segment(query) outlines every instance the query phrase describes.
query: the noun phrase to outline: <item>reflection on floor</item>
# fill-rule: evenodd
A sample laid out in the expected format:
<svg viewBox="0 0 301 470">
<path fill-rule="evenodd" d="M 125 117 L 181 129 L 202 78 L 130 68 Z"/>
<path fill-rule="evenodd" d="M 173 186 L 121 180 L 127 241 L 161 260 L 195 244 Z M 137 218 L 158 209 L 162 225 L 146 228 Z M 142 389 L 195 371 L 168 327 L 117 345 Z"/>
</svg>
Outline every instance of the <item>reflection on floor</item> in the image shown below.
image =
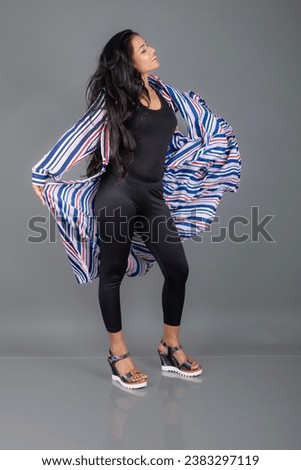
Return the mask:
<svg viewBox="0 0 301 470">
<path fill-rule="evenodd" d="M 215 356 L 195 357 L 203 367 L 203 375 L 193 378 L 182 377 L 178 374 L 161 372 L 158 357 L 135 357 L 137 365 L 148 374 L 149 380 L 146 388 L 138 390 L 126 390 L 111 380 L 111 372 L 105 357 L 0 357 L 1 385 L 0 389 L 1 417 L 0 440 L 2 449 L 199 449 L 300 449 L 301 440 L 300 427 L 300 406 L 301 358 L 297 356 Z"/>
</svg>

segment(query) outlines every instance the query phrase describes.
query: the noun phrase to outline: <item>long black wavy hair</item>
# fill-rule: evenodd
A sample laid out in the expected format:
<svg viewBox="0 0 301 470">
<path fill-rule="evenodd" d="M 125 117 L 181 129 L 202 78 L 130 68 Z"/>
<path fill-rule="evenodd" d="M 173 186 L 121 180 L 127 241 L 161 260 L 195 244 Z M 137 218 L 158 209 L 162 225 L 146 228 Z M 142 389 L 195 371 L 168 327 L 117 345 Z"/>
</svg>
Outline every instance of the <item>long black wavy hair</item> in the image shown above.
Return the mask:
<svg viewBox="0 0 301 470">
<path fill-rule="evenodd" d="M 99 57 L 97 69 L 88 82 L 86 90 L 86 99 L 88 107 L 92 105 L 102 91 L 105 95 L 105 107 L 107 114 L 110 139 L 110 162 L 115 167 L 117 174 L 119 180 L 125 177 L 129 169 L 129 167 L 134 157 L 134 152 L 136 147 L 134 138 L 130 126 L 126 126 L 128 121 L 140 103 L 139 98 L 144 96 L 150 104 L 149 92 L 145 86 L 141 73 L 135 68 L 132 62 L 133 49 L 131 41 L 132 37 L 140 34 L 130 29 L 125 29 L 111 37 L 104 47 Z M 100 171 L 102 164 L 101 151 L 99 147 L 95 152 L 90 155 L 90 160 L 86 169 L 86 176 L 89 177 Z"/>
</svg>

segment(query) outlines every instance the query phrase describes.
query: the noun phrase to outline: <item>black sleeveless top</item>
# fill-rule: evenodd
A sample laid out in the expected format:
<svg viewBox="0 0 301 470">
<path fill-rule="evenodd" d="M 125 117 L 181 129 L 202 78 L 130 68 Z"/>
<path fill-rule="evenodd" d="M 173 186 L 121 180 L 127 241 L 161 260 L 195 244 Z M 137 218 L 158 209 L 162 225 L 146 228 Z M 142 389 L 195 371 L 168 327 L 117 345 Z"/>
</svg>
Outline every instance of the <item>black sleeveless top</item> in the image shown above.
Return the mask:
<svg viewBox="0 0 301 470">
<path fill-rule="evenodd" d="M 168 144 L 177 126 L 177 119 L 173 110 L 159 92 L 156 91 L 161 103 L 161 108 L 156 110 L 150 109 L 146 106 L 140 103 L 134 114 L 130 119 L 128 124 L 134 134 L 136 142 L 136 150 L 133 161 L 128 172 L 138 178 L 147 181 L 160 181 L 163 177 L 166 152 Z"/>
</svg>

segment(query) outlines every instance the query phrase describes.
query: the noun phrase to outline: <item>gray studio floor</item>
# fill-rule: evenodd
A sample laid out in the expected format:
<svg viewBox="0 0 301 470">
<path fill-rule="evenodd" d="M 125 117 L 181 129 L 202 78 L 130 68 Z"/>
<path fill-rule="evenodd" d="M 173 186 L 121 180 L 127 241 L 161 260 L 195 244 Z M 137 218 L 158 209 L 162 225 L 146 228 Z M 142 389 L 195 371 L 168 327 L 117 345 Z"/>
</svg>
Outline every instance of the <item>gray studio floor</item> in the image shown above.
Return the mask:
<svg viewBox="0 0 301 470">
<path fill-rule="evenodd" d="M 1 409 L 1 449 L 222 449 L 301 449 L 300 420 L 301 358 L 297 356 L 215 356 L 195 357 L 203 365 L 204 371 L 200 377 L 185 380 L 176 375 L 163 376 L 159 367 L 158 356 L 135 358 L 136 362 L 149 376 L 149 385 L 140 391 L 128 392 L 112 384 L 109 366 L 105 357 L 0 357 L 1 385 L 0 389 Z"/>
</svg>

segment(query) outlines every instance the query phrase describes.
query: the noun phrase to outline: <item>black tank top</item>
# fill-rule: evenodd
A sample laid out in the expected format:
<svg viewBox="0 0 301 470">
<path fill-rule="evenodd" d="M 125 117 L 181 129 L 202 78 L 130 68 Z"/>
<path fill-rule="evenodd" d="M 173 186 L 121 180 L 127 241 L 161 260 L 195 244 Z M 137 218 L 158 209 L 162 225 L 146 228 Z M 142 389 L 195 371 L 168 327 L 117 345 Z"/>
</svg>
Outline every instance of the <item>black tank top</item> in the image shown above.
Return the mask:
<svg viewBox="0 0 301 470">
<path fill-rule="evenodd" d="M 129 126 L 133 132 L 136 142 L 136 150 L 133 161 L 128 172 L 138 178 L 147 181 L 160 181 L 163 177 L 166 152 L 168 144 L 177 125 L 177 119 L 175 113 L 160 93 L 156 91 L 161 103 L 161 108 L 156 110 L 149 109 L 147 106 L 140 104 L 134 114 L 129 121 Z"/>
</svg>

